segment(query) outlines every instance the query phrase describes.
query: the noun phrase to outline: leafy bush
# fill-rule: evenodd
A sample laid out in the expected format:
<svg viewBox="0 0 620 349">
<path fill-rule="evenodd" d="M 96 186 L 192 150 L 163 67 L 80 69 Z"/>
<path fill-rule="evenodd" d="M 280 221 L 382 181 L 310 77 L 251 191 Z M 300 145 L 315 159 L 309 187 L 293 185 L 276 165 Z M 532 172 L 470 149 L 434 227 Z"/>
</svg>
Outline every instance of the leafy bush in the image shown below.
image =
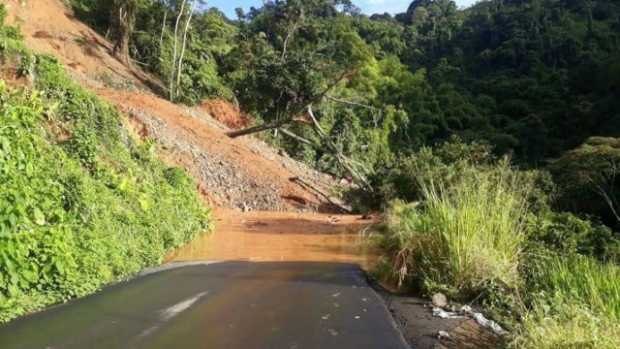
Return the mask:
<svg viewBox="0 0 620 349">
<path fill-rule="evenodd" d="M 519 287 L 519 265 L 523 244 L 526 238 L 524 219 L 528 212 L 527 198 L 531 185 L 528 180 L 510 167 L 506 160 L 493 167 L 462 164 L 461 174 L 456 179 L 435 178 L 421 178 L 419 183 L 423 201 L 419 204 L 408 204 L 396 203 L 388 213 L 386 244 L 392 252 L 402 280 L 413 282 L 426 291 L 441 289 L 458 298 L 471 298 L 479 296 L 490 289 L 513 290 Z"/>
<path fill-rule="evenodd" d="M 562 190 L 558 201 L 561 208 L 577 212 L 589 213 L 600 217 L 610 225 L 620 225 L 620 138 L 614 138 L 592 137 L 579 147 L 566 153 L 552 164 L 550 168 Z"/>
<path fill-rule="evenodd" d="M 532 249 L 537 250 L 543 248 L 564 255 L 579 254 L 596 258 L 602 261 L 612 261 L 620 264 L 620 240 L 610 228 L 598 223 L 580 218 L 569 212 L 558 213 L 549 210 L 537 213 L 528 223 L 528 240 Z"/>
<path fill-rule="evenodd" d="M 434 148 L 425 147 L 411 156 L 399 160 L 394 167 L 376 177 L 382 202 L 388 202 L 398 198 L 408 202 L 417 201 L 423 199 L 423 184 L 438 179 L 446 185 L 458 179 L 463 170 L 473 164 L 481 165 L 489 163 L 493 160 L 491 149 L 488 145 L 478 143 L 466 144 L 458 138 L 453 138 L 449 141 Z"/>
<path fill-rule="evenodd" d="M 167 253 L 209 228 L 209 211 L 199 202 L 193 181 L 181 169 L 169 169 L 154 156 L 151 143 L 139 144 L 123 131 L 117 111 L 71 81 L 54 58 L 37 55 L 33 61 L 36 88 L 29 90 L 10 90 L 0 79 L 0 206 L 0 323 L 45 306 L 91 293 L 111 282 L 128 277 L 145 267 L 159 264 Z"/>
</svg>

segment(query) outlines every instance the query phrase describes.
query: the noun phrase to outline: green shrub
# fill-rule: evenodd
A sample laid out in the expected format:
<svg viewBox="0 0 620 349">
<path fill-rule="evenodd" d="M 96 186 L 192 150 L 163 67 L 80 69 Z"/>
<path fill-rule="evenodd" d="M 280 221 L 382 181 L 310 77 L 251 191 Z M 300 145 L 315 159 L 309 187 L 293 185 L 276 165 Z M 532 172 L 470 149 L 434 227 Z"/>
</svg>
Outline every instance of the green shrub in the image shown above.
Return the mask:
<svg viewBox="0 0 620 349">
<path fill-rule="evenodd" d="M 513 290 L 519 287 L 519 264 L 523 243 L 526 237 L 524 219 L 527 214 L 527 199 L 531 186 L 530 182 L 510 167 L 507 161 L 502 161 L 496 166 L 463 165 L 461 174 L 455 180 L 424 178 L 419 183 L 424 200 L 419 204 L 395 204 L 388 213 L 387 226 L 387 246 L 392 253 L 399 270 L 401 279 L 413 282 L 427 291 L 442 289 L 459 298 L 474 298 L 492 289 Z"/>
<path fill-rule="evenodd" d="M 123 130 L 118 112 L 70 80 L 56 61 L 49 57 L 37 56 L 34 63 L 36 89 L 12 91 L 0 79 L 0 206 L 0 323 L 48 305 L 89 294 L 112 282 L 131 276 L 145 267 L 160 264 L 167 253 L 209 228 L 209 211 L 203 207 L 197 195 L 194 182 L 181 170 L 168 168 L 155 157 L 152 143 L 139 144 Z M 52 129 L 61 129 L 68 139 L 59 139 Z"/>
<path fill-rule="evenodd" d="M 413 155 L 403 158 L 396 162 L 395 166 L 384 173 L 378 173 L 375 180 L 379 189 L 380 201 L 387 202 L 396 199 L 404 200 L 410 202 L 421 200 L 423 196 L 421 184 L 439 178 L 446 184 L 457 179 L 463 168 L 472 164 L 483 165 L 494 161 L 489 145 L 475 143 L 471 144 L 463 143 L 458 137 L 433 148 L 425 147 Z"/>
<path fill-rule="evenodd" d="M 528 225 L 528 241 L 532 249 L 538 249 L 543 248 L 564 255 L 579 254 L 596 258 L 602 261 L 612 261 L 620 264 L 620 240 L 610 228 L 604 225 L 578 217 L 571 213 L 557 213 L 549 210 L 545 210 L 532 217 Z"/>
<path fill-rule="evenodd" d="M 620 227 L 620 138 L 591 137 L 581 146 L 564 154 L 550 165 L 550 169 L 561 189 L 561 194 L 558 199 L 558 204 L 561 209 L 598 216 L 608 225 Z"/>
</svg>

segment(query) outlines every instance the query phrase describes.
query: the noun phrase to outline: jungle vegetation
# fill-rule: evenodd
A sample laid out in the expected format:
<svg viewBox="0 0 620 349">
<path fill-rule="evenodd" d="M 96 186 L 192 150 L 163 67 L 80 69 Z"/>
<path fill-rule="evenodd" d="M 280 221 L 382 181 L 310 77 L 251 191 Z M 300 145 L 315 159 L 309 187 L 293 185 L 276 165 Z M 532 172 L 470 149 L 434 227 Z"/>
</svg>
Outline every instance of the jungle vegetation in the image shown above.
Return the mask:
<svg viewBox="0 0 620 349">
<path fill-rule="evenodd" d="M 358 210 L 385 209 L 387 214 L 382 243 L 389 260 L 386 274 L 412 290 L 428 294 L 439 290 L 460 301 L 482 303 L 512 332 L 505 345 L 516 348 L 620 348 L 620 213 L 620 4 L 613 0 L 486 0 L 460 10 L 452 0 L 414 0 L 404 13 L 364 15 L 350 0 L 274 0 L 230 18 L 199 0 L 68 0 L 79 17 L 116 43 L 114 53 L 128 64 L 139 64 L 164 81 L 161 95 L 177 103 L 194 104 L 211 97 L 228 100 L 255 117 L 255 126 L 231 133 L 231 138 L 256 133 L 290 155 L 334 176 L 353 179 L 357 188 L 346 194 Z"/>
</svg>

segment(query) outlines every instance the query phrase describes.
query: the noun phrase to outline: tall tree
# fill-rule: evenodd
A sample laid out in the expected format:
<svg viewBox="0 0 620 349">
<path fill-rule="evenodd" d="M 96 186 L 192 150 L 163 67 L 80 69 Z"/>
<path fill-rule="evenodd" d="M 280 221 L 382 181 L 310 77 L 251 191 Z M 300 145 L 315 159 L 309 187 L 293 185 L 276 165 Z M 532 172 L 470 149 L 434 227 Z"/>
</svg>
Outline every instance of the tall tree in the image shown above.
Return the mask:
<svg viewBox="0 0 620 349">
<path fill-rule="evenodd" d="M 113 0 L 113 4 L 110 23 L 111 25 L 111 32 L 114 33 L 114 39 L 113 54 L 125 64 L 131 64 L 130 49 L 130 41 L 134 28 L 136 16 L 140 6 L 149 0 Z"/>
</svg>

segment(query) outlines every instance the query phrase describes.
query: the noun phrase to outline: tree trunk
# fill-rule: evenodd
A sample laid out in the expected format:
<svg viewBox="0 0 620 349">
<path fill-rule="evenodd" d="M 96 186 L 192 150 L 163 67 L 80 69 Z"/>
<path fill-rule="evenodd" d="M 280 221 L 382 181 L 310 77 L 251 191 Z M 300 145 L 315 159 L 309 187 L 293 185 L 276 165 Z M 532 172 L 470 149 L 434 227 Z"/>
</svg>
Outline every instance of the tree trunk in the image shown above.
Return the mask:
<svg viewBox="0 0 620 349">
<path fill-rule="evenodd" d="M 269 123 L 252 127 L 237 131 L 233 131 L 226 134 L 230 137 L 235 138 L 252 134 L 261 132 L 278 128 L 283 126 L 288 123 L 294 120 L 291 118 L 285 118 L 287 119 L 282 119 L 276 122 Z"/>
<path fill-rule="evenodd" d="M 270 123 L 252 127 L 246 129 L 230 132 L 226 134 L 231 138 L 235 138 L 256 133 L 265 131 L 281 127 L 293 121 L 294 121 L 295 116 L 301 113 L 313 104 L 321 100 L 336 86 L 343 80 L 347 77 L 347 72 L 343 72 L 339 78 L 337 79 L 324 90 L 319 94 L 310 99 L 307 104 L 293 112 L 289 113 L 289 117 Z"/>
<path fill-rule="evenodd" d="M 180 55 L 178 62 L 178 70 L 176 78 L 177 78 L 176 86 L 177 92 L 176 90 L 175 95 L 179 95 L 181 91 L 180 86 L 181 82 L 182 66 L 186 49 L 187 40 L 187 36 L 189 29 L 194 10 L 194 3 L 192 2 L 190 6 L 189 16 L 186 23 L 183 36 L 182 47 Z"/>
<path fill-rule="evenodd" d="M 174 34 L 174 43 L 173 48 L 172 67 L 170 76 L 169 97 L 170 100 L 173 101 L 175 97 L 175 80 L 176 68 L 178 44 L 178 34 L 180 21 L 185 9 L 186 0 L 182 0 L 180 11 L 176 19 Z"/>
<path fill-rule="evenodd" d="M 338 148 L 329 138 L 329 137 L 322 128 L 315 116 L 312 109 L 312 105 L 309 105 L 307 111 L 313 123 L 315 131 L 331 151 L 334 155 L 336 159 L 340 164 L 353 178 L 361 187 L 372 193 L 373 188 L 365 176 L 352 165 L 353 161 L 344 155 Z M 363 169 L 368 172 L 364 167 Z"/>
<path fill-rule="evenodd" d="M 115 23 L 116 33 L 116 38 L 112 53 L 116 57 L 122 62 L 127 65 L 131 65 L 130 50 L 129 52 L 131 34 L 135 13 L 135 9 L 129 3 L 124 5 L 119 5 L 113 17 L 113 23 Z"/>
<path fill-rule="evenodd" d="M 168 12 L 167 9 L 164 13 L 164 15 L 162 23 L 162 28 L 160 38 L 159 46 L 160 58 L 162 52 L 164 37 L 166 24 Z"/>
</svg>

